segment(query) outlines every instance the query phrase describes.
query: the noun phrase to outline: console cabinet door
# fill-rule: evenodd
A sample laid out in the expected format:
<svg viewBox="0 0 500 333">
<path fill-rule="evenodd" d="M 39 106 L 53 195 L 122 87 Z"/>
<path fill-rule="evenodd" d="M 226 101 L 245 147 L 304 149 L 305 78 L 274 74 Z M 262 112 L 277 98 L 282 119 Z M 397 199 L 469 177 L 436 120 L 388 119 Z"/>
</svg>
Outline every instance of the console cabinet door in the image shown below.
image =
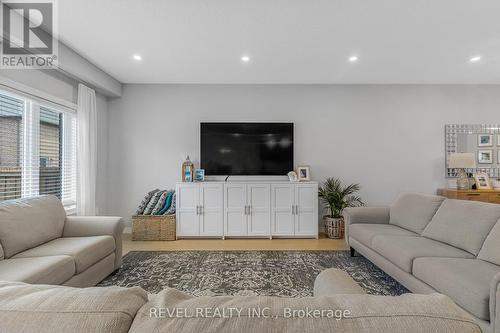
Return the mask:
<svg viewBox="0 0 500 333">
<path fill-rule="evenodd" d="M 199 236 L 200 232 L 200 219 L 198 213 L 198 207 L 200 204 L 200 195 L 199 184 L 185 184 L 177 185 L 176 192 L 176 205 L 177 233 L 178 236 Z"/>
<path fill-rule="evenodd" d="M 247 205 L 249 206 L 248 217 L 248 236 L 270 236 L 270 184 L 247 184 Z"/>
<path fill-rule="evenodd" d="M 318 184 L 295 184 L 295 203 L 296 207 L 295 216 L 295 235 L 300 236 L 300 235 L 307 236 L 315 235 L 317 238 L 318 232 Z"/>
<path fill-rule="evenodd" d="M 223 218 L 224 220 L 223 211 L 223 184 L 217 184 L 203 183 L 200 187 L 200 196 L 201 214 L 200 214 L 202 222 L 200 226 L 200 236 L 223 236 Z"/>
<path fill-rule="evenodd" d="M 225 219 L 224 217 L 225 225 L 224 234 L 228 236 L 247 236 L 247 216 L 246 214 L 247 198 L 246 184 L 225 184 L 224 187 Z"/>
<path fill-rule="evenodd" d="M 295 203 L 295 185 L 291 184 L 271 184 L 271 215 L 272 227 L 271 234 L 278 236 L 294 236 L 294 217 L 292 207 Z"/>
</svg>

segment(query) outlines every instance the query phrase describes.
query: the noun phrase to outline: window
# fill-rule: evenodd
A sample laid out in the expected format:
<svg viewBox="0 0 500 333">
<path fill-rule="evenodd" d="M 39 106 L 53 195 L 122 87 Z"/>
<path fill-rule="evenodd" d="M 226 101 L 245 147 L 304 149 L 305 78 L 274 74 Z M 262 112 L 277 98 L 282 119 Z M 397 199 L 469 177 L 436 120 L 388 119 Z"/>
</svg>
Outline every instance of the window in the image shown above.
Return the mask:
<svg viewBox="0 0 500 333">
<path fill-rule="evenodd" d="M 50 194 L 54 195 L 60 199 L 62 199 L 62 118 L 62 114 L 53 111 L 46 108 L 40 107 L 40 154 L 39 181 L 39 194 Z"/>
<path fill-rule="evenodd" d="M 74 209 L 76 202 L 76 116 L 71 112 L 64 112 L 52 106 L 44 105 L 35 101 L 0 91 L 0 200 L 6 200 L 37 195 L 50 194 L 60 198 L 67 209 Z"/>
<path fill-rule="evenodd" d="M 13 199 L 21 197 L 21 190 L 22 158 L 23 152 L 22 148 L 23 126 L 24 101 L 10 96 L 0 95 L 0 200 L 4 200 Z"/>
</svg>

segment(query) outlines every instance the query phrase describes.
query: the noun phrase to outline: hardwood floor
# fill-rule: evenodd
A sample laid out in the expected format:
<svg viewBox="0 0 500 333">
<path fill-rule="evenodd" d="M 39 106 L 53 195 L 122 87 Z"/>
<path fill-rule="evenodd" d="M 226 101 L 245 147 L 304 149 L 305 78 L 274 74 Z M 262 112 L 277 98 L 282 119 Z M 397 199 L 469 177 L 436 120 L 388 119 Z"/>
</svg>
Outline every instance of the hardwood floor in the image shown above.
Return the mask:
<svg viewBox="0 0 500 333">
<path fill-rule="evenodd" d="M 131 251 L 164 251 L 187 250 L 281 250 L 348 250 L 349 248 L 344 239 L 338 240 L 330 239 L 321 234 L 319 239 L 228 239 L 224 240 L 218 239 L 185 239 L 174 241 L 131 241 L 131 234 L 123 234 L 123 253 L 125 254 Z"/>
</svg>

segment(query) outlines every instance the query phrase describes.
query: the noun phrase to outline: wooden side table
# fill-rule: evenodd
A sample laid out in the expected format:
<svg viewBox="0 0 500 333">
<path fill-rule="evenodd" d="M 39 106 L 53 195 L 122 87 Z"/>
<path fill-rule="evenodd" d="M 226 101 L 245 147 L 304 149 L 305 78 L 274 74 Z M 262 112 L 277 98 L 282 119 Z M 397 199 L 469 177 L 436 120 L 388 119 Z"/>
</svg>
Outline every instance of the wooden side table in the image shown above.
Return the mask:
<svg viewBox="0 0 500 333">
<path fill-rule="evenodd" d="M 500 204 L 500 190 L 468 190 L 446 189 L 438 189 L 436 194 L 446 197 L 446 198 L 464 200 L 477 201 L 493 203 Z"/>
</svg>

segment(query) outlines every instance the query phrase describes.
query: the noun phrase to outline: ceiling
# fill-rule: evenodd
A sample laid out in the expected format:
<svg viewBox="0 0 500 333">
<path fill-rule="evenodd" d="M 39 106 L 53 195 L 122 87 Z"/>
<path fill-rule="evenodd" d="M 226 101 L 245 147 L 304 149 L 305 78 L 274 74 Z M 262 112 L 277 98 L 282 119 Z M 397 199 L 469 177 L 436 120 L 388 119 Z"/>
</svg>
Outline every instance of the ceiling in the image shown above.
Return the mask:
<svg viewBox="0 0 500 333">
<path fill-rule="evenodd" d="M 59 34 L 62 41 L 115 78 L 124 83 L 324 84 L 442 84 L 500 84 L 500 1 L 495 0 L 143 0 L 59 0 Z M 468 60 L 475 56 L 481 56 L 481 60 L 473 63 Z M 134 53 L 142 56 L 142 61 L 133 60 Z M 355 55 L 359 60 L 351 63 L 348 58 Z M 243 55 L 251 58 L 246 64 L 241 59 Z"/>
</svg>

